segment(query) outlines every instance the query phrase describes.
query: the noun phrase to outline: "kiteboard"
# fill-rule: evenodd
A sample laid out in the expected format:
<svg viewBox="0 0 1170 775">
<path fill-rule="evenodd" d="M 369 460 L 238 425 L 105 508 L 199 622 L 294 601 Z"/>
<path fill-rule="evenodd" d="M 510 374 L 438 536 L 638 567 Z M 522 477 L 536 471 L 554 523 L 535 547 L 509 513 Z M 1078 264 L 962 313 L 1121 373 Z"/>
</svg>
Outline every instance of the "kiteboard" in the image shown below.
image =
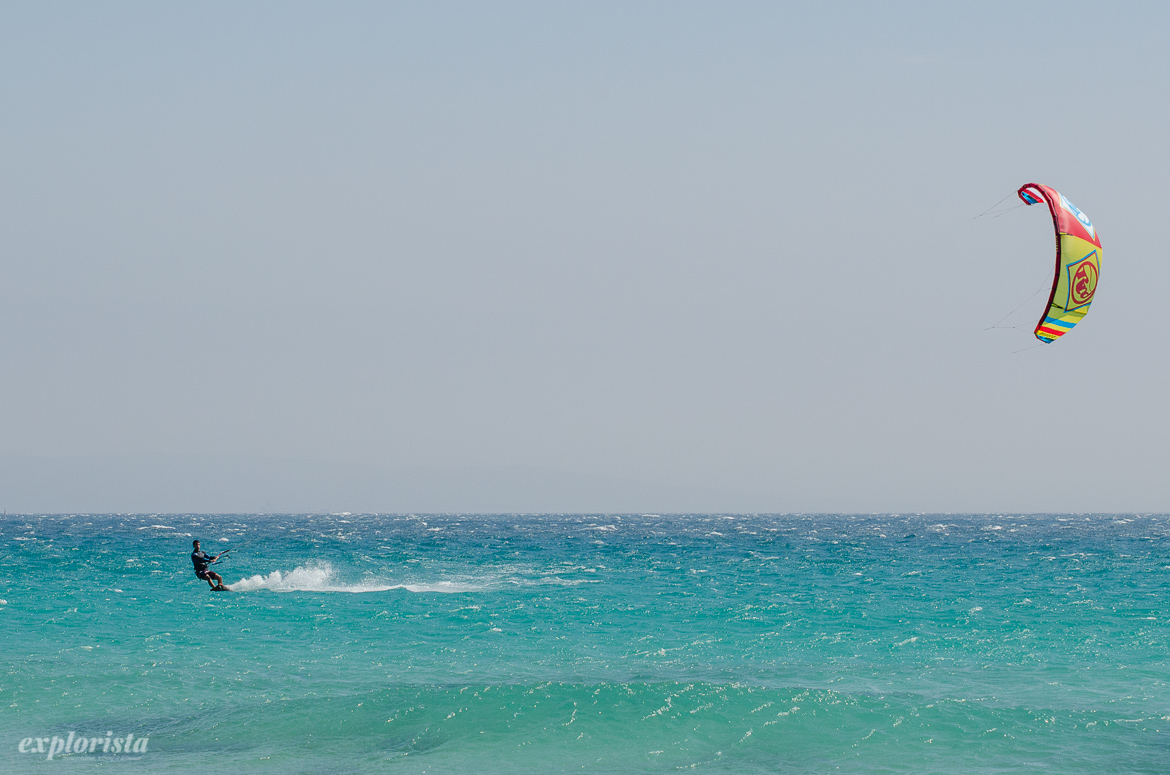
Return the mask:
<svg viewBox="0 0 1170 775">
<path fill-rule="evenodd" d="M 230 588 L 221 584 L 214 587 L 210 588 L 210 591 L 216 592 L 223 591 L 234 591 Z"/>
</svg>

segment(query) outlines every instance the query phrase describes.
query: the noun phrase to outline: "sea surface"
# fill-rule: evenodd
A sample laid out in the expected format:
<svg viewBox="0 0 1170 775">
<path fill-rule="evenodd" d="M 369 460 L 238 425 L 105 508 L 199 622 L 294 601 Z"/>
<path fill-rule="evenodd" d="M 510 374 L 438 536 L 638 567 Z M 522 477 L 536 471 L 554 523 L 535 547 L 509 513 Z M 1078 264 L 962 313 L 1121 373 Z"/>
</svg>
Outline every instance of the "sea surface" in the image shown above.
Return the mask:
<svg viewBox="0 0 1170 775">
<path fill-rule="evenodd" d="M 7 515 L 0 522 L 0 771 L 4 773 L 631 773 L 1168 773 L 1170 762 L 1170 517 L 1155 515 L 600 515 L 478 516 L 332 514 L 328 515 Z M 235 591 L 214 593 L 193 575 L 189 554 L 195 537 L 210 551 L 239 547 L 216 567 Z M 147 750 L 112 751 L 128 735 Z"/>
</svg>

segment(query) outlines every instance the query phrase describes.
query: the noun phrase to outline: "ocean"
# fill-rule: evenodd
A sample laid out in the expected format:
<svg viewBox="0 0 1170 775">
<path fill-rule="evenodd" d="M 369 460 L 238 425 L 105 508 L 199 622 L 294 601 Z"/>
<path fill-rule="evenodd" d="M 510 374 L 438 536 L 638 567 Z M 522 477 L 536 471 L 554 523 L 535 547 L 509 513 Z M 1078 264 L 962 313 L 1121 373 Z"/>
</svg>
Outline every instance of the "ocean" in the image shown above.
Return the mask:
<svg viewBox="0 0 1170 775">
<path fill-rule="evenodd" d="M 139 773 L 667 773 L 1167 773 L 1170 764 L 1170 517 L 1159 515 L 329 515 L 8 515 L 0 524 L 0 772 Z M 214 567 L 236 591 L 214 593 L 194 576 L 188 555 L 194 537 L 209 551 L 240 547 Z"/>
</svg>

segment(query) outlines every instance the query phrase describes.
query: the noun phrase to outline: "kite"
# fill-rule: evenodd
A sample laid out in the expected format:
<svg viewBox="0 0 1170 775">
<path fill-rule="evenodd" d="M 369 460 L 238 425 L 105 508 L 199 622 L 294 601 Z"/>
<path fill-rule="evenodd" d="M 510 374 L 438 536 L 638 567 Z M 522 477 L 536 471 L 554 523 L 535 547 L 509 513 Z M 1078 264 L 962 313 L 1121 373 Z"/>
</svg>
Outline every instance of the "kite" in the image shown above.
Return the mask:
<svg viewBox="0 0 1170 775">
<path fill-rule="evenodd" d="M 1100 271 L 1101 245 L 1099 237 L 1088 217 L 1064 196 L 1052 188 L 1030 182 L 1016 192 L 1024 204 L 1031 205 L 1046 202 L 1051 213 L 1056 234 L 1056 263 L 1055 276 L 1047 307 L 1034 331 L 1035 336 L 1045 343 L 1051 343 L 1072 329 L 1086 314 L 1094 296 Z"/>
</svg>

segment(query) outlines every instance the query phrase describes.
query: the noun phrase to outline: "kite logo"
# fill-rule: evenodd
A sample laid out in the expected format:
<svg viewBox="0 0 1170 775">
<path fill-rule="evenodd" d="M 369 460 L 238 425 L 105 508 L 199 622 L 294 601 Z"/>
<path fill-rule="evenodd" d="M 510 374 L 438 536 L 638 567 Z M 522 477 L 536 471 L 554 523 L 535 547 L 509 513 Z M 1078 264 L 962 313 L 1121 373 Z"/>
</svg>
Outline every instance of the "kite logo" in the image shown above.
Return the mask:
<svg viewBox="0 0 1170 775">
<path fill-rule="evenodd" d="M 1067 309 L 1079 307 L 1086 305 L 1092 300 L 1098 279 L 1098 266 L 1088 257 L 1078 264 L 1071 276 L 1069 286 L 1069 302 Z M 1069 266 L 1070 271 L 1074 268 Z"/>
<path fill-rule="evenodd" d="M 1061 203 L 1062 207 L 1073 215 L 1081 224 L 1092 237 L 1096 237 L 1094 228 L 1088 217 L 1065 197 L 1060 194 Z"/>
</svg>

